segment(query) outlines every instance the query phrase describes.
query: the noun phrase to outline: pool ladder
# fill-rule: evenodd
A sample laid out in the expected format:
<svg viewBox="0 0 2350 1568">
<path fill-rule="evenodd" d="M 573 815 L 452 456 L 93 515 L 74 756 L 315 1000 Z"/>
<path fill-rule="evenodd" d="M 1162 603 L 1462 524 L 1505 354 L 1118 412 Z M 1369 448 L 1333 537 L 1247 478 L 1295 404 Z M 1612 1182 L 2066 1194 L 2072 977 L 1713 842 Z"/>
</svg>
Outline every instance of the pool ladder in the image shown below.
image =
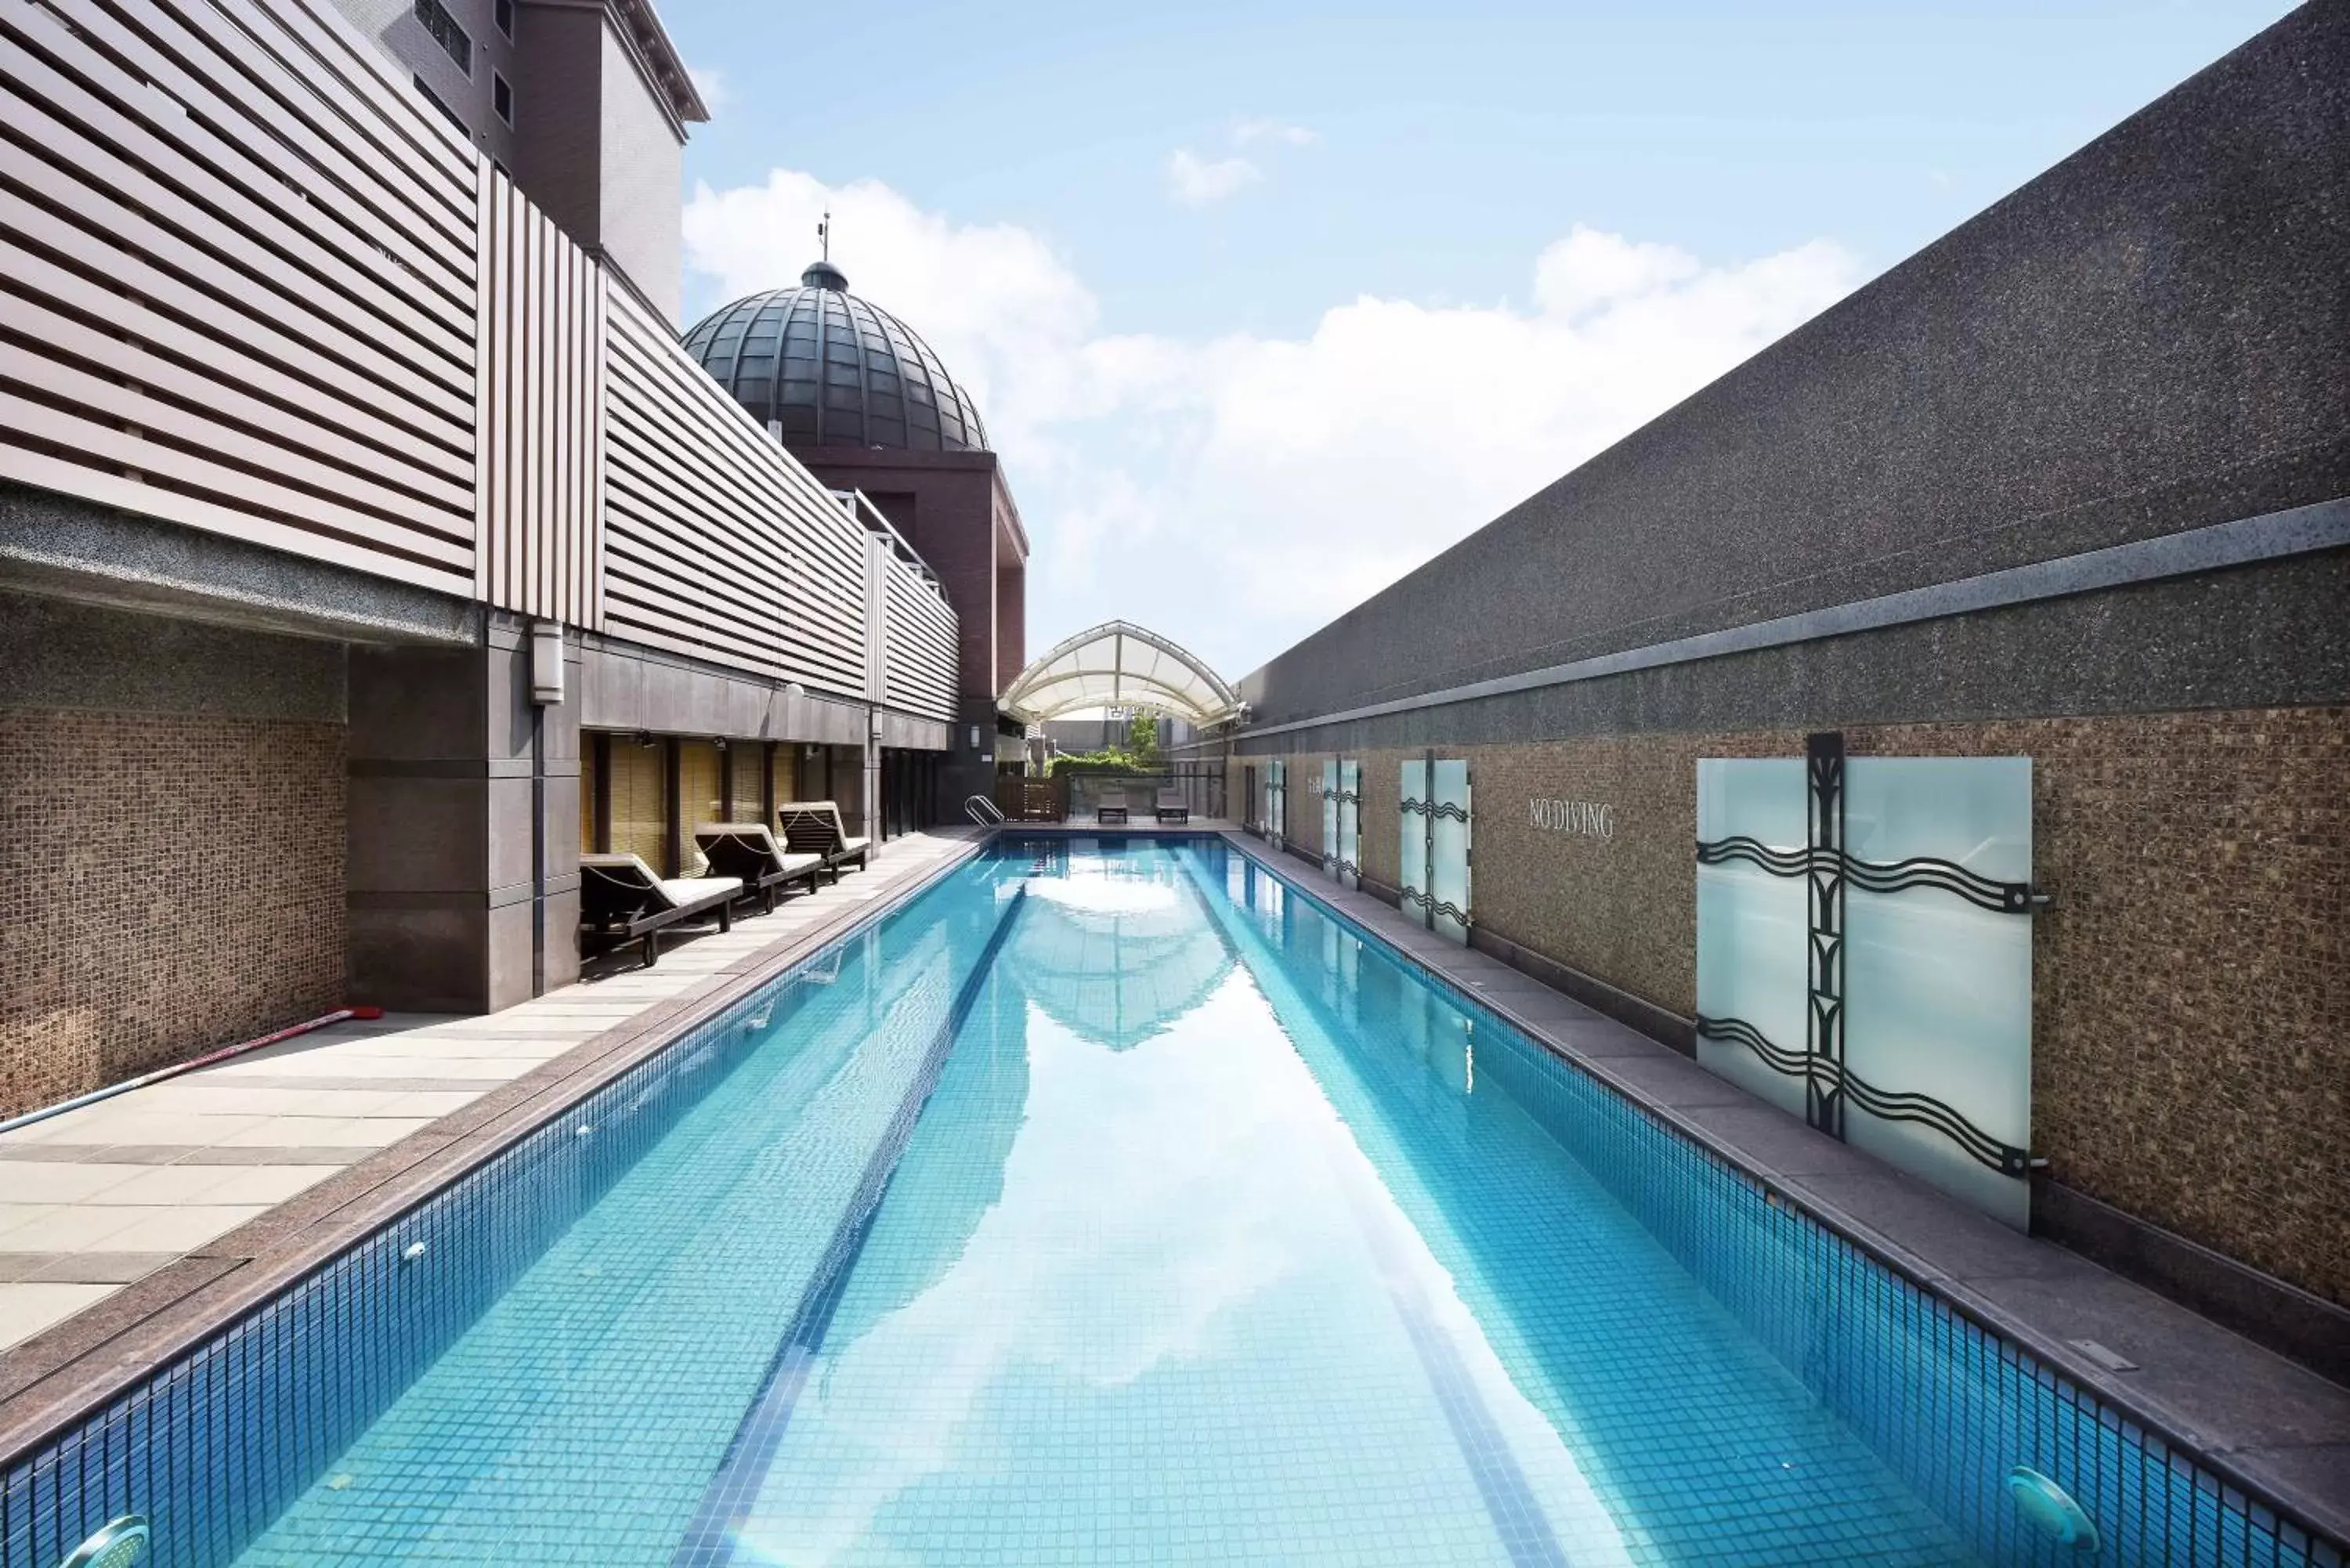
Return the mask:
<svg viewBox="0 0 2350 1568">
<path fill-rule="evenodd" d="M 1008 819 L 993 800 L 984 794 L 975 793 L 965 799 L 964 807 L 967 817 L 974 824 L 980 826 L 1001 826 Z"/>
</svg>

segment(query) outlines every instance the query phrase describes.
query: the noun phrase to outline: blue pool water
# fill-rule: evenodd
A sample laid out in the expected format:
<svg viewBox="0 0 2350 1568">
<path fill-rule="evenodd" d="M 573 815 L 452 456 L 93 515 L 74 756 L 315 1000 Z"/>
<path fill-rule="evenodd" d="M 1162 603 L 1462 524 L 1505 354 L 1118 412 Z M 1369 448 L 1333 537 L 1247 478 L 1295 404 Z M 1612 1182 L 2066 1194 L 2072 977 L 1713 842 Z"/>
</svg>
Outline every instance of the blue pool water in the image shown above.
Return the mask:
<svg viewBox="0 0 2350 1568">
<path fill-rule="evenodd" d="M 2097 1517 L 2107 1562 L 2310 1561 L 2266 1516 L 1419 972 L 1218 840 L 1002 843 L 893 915 L 636 1070 L 26 1469 L 0 1495 L 0 1564 L 47 1568 L 87 1523 L 132 1506 L 155 1517 L 159 1563 L 298 1568 L 334 1564 L 1571 1564 L 2077 1562 L 2021 1521 L 2002 1482 L 2019 1462 L 2057 1476 Z"/>
</svg>

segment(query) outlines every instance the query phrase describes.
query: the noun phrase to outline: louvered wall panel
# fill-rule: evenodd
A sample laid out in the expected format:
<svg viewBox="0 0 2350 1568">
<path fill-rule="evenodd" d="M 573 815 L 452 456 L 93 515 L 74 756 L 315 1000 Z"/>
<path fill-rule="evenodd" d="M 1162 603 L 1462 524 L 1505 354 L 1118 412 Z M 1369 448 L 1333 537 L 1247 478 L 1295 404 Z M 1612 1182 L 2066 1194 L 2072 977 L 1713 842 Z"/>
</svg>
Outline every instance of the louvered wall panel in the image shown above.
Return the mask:
<svg viewBox="0 0 2350 1568">
<path fill-rule="evenodd" d="M 886 561 L 885 702 L 890 708 L 951 722 L 957 715 L 958 620 L 935 587 L 910 565 L 892 556 Z"/>
<path fill-rule="evenodd" d="M 479 490 L 477 597 L 504 608 L 601 629 L 602 468 L 605 282 L 594 261 L 493 166 L 483 165 L 480 184 L 481 281 L 478 316 Z"/>
<path fill-rule="evenodd" d="M 617 283 L 608 284 L 605 441 L 604 626 L 612 634 L 853 698 L 864 686 L 864 536 L 832 496 L 757 425 L 681 348 L 671 333 Z"/>
<path fill-rule="evenodd" d="M 463 595 L 475 587 L 476 156 L 322 0 L 0 0 L 0 477 Z"/>
</svg>

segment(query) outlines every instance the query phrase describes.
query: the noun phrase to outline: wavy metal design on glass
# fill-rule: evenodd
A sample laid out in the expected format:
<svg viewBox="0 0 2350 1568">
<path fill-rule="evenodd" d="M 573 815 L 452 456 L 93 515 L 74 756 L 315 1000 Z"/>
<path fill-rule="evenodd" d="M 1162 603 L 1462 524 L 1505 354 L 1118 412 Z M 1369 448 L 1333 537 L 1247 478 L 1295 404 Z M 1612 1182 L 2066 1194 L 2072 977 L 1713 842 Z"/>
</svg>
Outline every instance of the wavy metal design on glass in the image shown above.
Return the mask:
<svg viewBox="0 0 2350 1568">
<path fill-rule="evenodd" d="M 1408 815 L 1427 813 L 1435 818 L 1455 820 L 1466 823 L 1470 820 L 1468 809 L 1455 803 L 1448 802 L 1431 803 L 1408 797 L 1400 803 L 1399 810 Z"/>
<path fill-rule="evenodd" d="M 1920 857 L 1892 863 L 1869 862 L 1830 849 L 1774 849 L 1751 837 L 1742 836 L 1697 844 L 1698 860 L 1704 865 L 1740 861 L 1754 865 L 1774 876 L 1799 877 L 1812 870 L 1834 871 L 1840 866 L 1851 886 L 1873 893 L 1892 893 L 1923 886 L 1951 893 L 1977 906 L 1998 912 L 2028 914 L 2047 907 L 2048 896 L 2027 884 L 1994 881 L 1950 860 Z"/>
<path fill-rule="evenodd" d="M 1409 888 L 1399 889 L 1399 898 L 1405 901 L 1430 910 L 1431 914 L 1440 914 L 1454 919 L 1466 926 L 1471 923 L 1468 912 L 1448 900 L 1436 898 L 1430 894 Z"/>
<path fill-rule="evenodd" d="M 1926 1095 L 1882 1090 L 1857 1076 L 1840 1062 L 1819 1054 L 1777 1045 L 1744 1019 L 1697 1017 L 1696 1033 L 1703 1038 L 1744 1045 L 1773 1071 L 1803 1079 L 1822 1097 L 1841 1097 L 1882 1119 L 1919 1124 L 1944 1134 L 1976 1161 L 2004 1175 L 2021 1179 L 2027 1176 L 2032 1164 L 2030 1151 L 2002 1143 L 1943 1102 Z"/>
</svg>

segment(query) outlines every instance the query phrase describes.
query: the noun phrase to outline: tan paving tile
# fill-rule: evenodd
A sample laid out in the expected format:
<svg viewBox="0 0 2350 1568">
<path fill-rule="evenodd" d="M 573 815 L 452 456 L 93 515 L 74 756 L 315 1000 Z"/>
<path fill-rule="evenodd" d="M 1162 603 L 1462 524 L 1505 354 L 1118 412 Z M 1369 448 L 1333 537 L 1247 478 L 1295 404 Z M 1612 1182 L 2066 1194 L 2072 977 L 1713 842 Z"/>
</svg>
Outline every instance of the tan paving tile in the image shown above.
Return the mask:
<svg viewBox="0 0 2350 1568">
<path fill-rule="evenodd" d="M 233 1134 L 262 1124 L 265 1118 L 253 1116 L 212 1116 L 194 1112 L 149 1111 L 131 1104 L 136 1096 L 124 1096 L 123 1106 L 103 1105 L 51 1119 L 13 1136 L 39 1143 L 88 1146 L 188 1144 L 203 1145 L 224 1140 Z"/>
<path fill-rule="evenodd" d="M 213 1146 L 225 1148 L 286 1147 L 375 1147 L 386 1145 L 426 1125 L 429 1118 L 279 1116 L 255 1123 Z"/>
<path fill-rule="evenodd" d="M 0 1285 L 0 1350 L 16 1345 L 112 1294 L 120 1285 L 25 1282 Z"/>
<path fill-rule="evenodd" d="M 0 1159 L 0 1204 L 39 1204 L 88 1200 L 109 1188 L 142 1174 L 147 1168 L 136 1165 Z"/>
<path fill-rule="evenodd" d="M 234 1168 L 179 1165 L 136 1168 L 139 1174 L 99 1191 L 86 1201 L 102 1206 L 176 1204 L 196 1201 L 205 1197 Z"/>
<path fill-rule="evenodd" d="M 172 1251 L 185 1253 L 268 1210 L 269 1204 L 229 1205 L 197 1203 L 114 1210 L 132 1217 L 130 1222 L 106 1233 L 104 1250 L 110 1252 Z"/>
<path fill-rule="evenodd" d="M 276 1204 L 346 1168 L 339 1165 L 279 1165 L 262 1167 L 213 1167 L 225 1175 L 219 1185 L 205 1189 L 203 1195 L 208 1201 L 228 1204 Z"/>
<path fill-rule="evenodd" d="M 140 1211 L 132 1209 L 90 1204 L 47 1206 L 47 1212 L 0 1231 L 0 1246 L 14 1251 L 54 1252 L 98 1250 L 112 1234 L 128 1228 Z"/>
<path fill-rule="evenodd" d="M 392 1096 L 391 1101 L 370 1115 L 436 1119 L 461 1108 L 480 1097 L 481 1091 L 465 1092 L 418 1092 Z"/>
</svg>

